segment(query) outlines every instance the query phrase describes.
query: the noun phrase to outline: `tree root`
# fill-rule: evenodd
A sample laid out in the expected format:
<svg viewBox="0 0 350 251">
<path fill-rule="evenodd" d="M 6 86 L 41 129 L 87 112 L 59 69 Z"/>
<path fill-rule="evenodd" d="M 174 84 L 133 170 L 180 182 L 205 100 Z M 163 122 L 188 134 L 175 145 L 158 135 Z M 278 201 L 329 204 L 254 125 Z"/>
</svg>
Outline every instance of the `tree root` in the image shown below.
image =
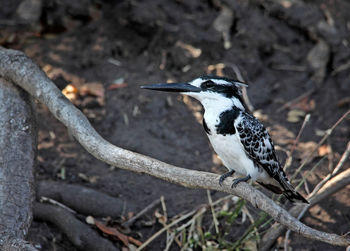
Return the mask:
<svg viewBox="0 0 350 251">
<path fill-rule="evenodd" d="M 95 231 L 89 226 L 83 223 L 77 219 L 70 213 L 66 210 L 62 208 L 56 206 L 35 202 L 34 205 L 34 219 L 39 220 L 50 222 L 59 228 L 63 232 L 64 232 L 70 241 L 80 250 L 99 250 L 114 251 L 119 250 L 113 243 L 106 239 L 102 237 Z"/>
<path fill-rule="evenodd" d="M 109 216 L 113 218 L 117 218 L 121 216 L 124 212 L 130 211 L 134 212 L 135 208 L 132 204 L 128 204 L 119 198 L 113 197 L 101 192 L 88 188 L 79 185 L 71 184 L 67 184 L 62 182 L 48 181 L 40 181 L 37 186 L 36 193 L 37 200 L 40 200 L 41 197 L 45 197 L 53 199 L 60 202 L 69 207 L 80 213 L 85 215 L 89 215 L 97 217 L 104 217 Z"/>
</svg>

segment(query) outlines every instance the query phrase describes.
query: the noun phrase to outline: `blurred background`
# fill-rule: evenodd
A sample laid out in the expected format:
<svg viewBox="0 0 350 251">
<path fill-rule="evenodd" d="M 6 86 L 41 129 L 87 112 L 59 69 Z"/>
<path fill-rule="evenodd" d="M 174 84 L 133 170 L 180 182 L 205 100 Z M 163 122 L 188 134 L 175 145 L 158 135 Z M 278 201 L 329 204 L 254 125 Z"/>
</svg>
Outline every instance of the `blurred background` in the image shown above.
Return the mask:
<svg viewBox="0 0 350 251">
<path fill-rule="evenodd" d="M 350 138 L 350 122 L 348 117 L 338 126 L 319 149 L 317 144 L 325 133 L 350 107 L 350 5 L 349 1 L 333 0 L 300 1 L 296 0 L 218 0 L 196 1 L 174 0 L 170 1 L 154 0 L 83 0 L 79 1 L 57 0 L 0 0 L 0 46 L 23 51 L 37 63 L 71 101 L 84 112 L 98 132 L 113 144 L 178 166 L 221 174 L 226 171 L 212 150 L 202 127 L 202 108 L 197 101 L 175 94 L 150 92 L 140 89 L 139 85 L 171 81 L 188 81 L 201 75 L 211 74 L 230 77 L 248 83 L 247 98 L 254 113 L 267 127 L 277 147 L 279 157 L 283 164 L 289 155 L 287 172 L 289 176 L 314 152 L 310 159 L 294 180 L 295 185 L 300 183 L 302 175 L 307 179 L 299 190 L 305 195 L 335 167 Z M 93 158 L 72 138 L 66 130 L 48 111 L 46 107 L 37 103 L 39 133 L 37 181 L 53 181 L 89 187 L 121 199 L 129 206 L 118 219 L 105 219 L 106 224 L 117 227 L 124 221 L 162 196 L 165 201 L 147 212 L 123 233 L 144 242 L 175 218 L 208 203 L 208 199 L 217 202 L 214 207 L 215 217 L 208 208 L 197 218 L 189 218 L 158 237 L 147 246 L 147 250 L 202 250 L 258 250 L 258 242 L 272 223 L 268 217 L 240 199 L 216 192 L 188 189 L 151 177 L 113 168 Z M 320 230 L 342 234 L 350 230 L 350 186 L 310 209 L 304 218 L 305 223 Z M 66 236 L 55 225 L 35 219 L 30 230 L 28 239 L 42 250 L 76 250 Z M 345 250 L 292 234 L 288 243 L 291 250 Z M 307 114 L 311 115 L 293 151 L 293 144 Z M 117 237 L 103 235 L 120 248 L 127 248 Z M 283 249 L 284 237 L 280 237 L 272 248 Z M 221 224 L 217 233 L 215 216 Z M 350 167 L 348 162 L 343 168 Z"/>
</svg>

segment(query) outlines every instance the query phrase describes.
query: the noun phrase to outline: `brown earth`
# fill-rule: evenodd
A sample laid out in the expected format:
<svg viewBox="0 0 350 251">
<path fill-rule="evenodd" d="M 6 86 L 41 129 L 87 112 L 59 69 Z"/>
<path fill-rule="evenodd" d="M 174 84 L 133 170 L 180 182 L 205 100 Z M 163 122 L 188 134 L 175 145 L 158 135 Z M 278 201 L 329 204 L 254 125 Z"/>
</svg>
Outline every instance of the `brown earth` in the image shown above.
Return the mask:
<svg viewBox="0 0 350 251">
<path fill-rule="evenodd" d="M 290 148 L 303 122 L 302 116 L 294 124 L 287 120 L 289 111 L 297 109 L 312 115 L 300 140 L 302 144 L 297 148 L 295 161 L 288 171 L 289 175 L 299 166 L 303 158 L 305 142 L 318 142 L 321 138 L 317 132 L 330 128 L 349 108 L 350 85 L 349 68 L 341 69 L 348 61 L 350 54 L 350 3 L 338 0 L 302 2 L 297 1 L 289 7 L 289 1 L 163 1 L 159 0 L 141 1 L 97 1 L 44 1 L 40 21 L 30 25 L 18 25 L 14 12 L 21 0 L 1 4 L 0 19 L 13 22 L 0 22 L 0 44 L 6 47 L 23 50 L 39 64 L 62 90 L 70 82 L 80 90 L 83 85 L 93 83 L 105 90 L 98 101 L 94 95 L 81 94 L 72 101 L 89 117 L 92 124 L 101 135 L 115 145 L 150 156 L 174 165 L 201 170 L 221 173 L 226 170 L 218 164 L 200 123 L 200 107 L 198 103 L 175 94 L 154 93 L 139 89 L 139 85 L 168 81 L 188 81 L 200 75 L 207 74 L 212 65 L 225 64 L 225 69 L 230 75 L 229 66 L 238 66 L 245 81 L 249 84 L 248 95 L 254 108 L 262 111 L 264 124 L 269 127 L 275 143 L 283 148 Z M 42 105 L 38 104 L 39 139 L 38 164 L 36 172 L 36 180 L 60 180 L 64 182 L 81 184 L 120 198 L 135 206 L 137 212 L 161 196 L 165 197 L 169 217 L 173 216 L 207 202 L 206 192 L 184 188 L 155 178 L 118 169 L 113 169 L 89 155 L 68 133 L 66 129 Z M 312 209 L 305 219 L 306 223 L 320 230 L 342 234 L 350 230 L 350 199 L 349 186 Z M 43 250 L 74 250 L 72 245 L 62 233 L 52 225 L 42 222 L 34 221 L 28 237 L 34 244 L 40 244 Z M 332 149 L 334 158 L 329 162 L 335 164 L 344 150 L 350 135 L 348 118 L 336 128 L 327 143 Z M 225 49 L 221 34 L 213 26 L 224 4 L 233 11 L 232 26 L 228 27 L 231 45 L 230 49 Z M 293 234 L 289 245 L 296 250 L 345 250 L 340 248 L 309 240 Z M 156 223 L 150 228 L 137 223 L 131 230 L 135 233 L 141 233 L 140 241 L 144 241 L 162 227 Z M 311 188 L 330 171 L 326 160 L 308 180 Z M 316 90 L 293 107 L 278 111 L 283 105 L 311 89 Z M 160 236 L 153 242 L 147 250 L 158 250 L 165 247 L 165 236 Z M 235 226 L 240 228 L 230 238 L 234 240 L 244 232 L 243 226 Z M 304 173 L 321 158 L 317 156 L 312 163 L 305 168 Z M 280 159 L 285 160 L 284 151 L 279 151 Z M 200 56 L 194 55 L 195 49 L 200 49 Z M 224 194 L 212 193 L 216 199 Z M 145 219 L 154 217 L 151 211 Z"/>
</svg>

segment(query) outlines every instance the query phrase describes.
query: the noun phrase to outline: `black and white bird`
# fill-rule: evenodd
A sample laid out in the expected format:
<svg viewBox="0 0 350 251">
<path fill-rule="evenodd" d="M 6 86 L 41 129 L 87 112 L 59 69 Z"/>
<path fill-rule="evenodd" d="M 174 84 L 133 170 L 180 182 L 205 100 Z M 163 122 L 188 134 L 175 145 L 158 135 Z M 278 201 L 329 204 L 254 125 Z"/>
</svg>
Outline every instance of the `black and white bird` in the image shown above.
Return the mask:
<svg viewBox="0 0 350 251">
<path fill-rule="evenodd" d="M 245 84 L 231 79 L 214 76 L 202 76 L 187 83 L 155 84 L 142 86 L 140 88 L 160 91 L 177 92 L 188 95 L 200 101 L 204 108 L 203 126 L 212 145 L 215 151 L 229 171 L 221 176 L 219 181 L 220 185 L 228 177 L 236 173 L 243 177 L 234 180 L 232 186 L 236 186 L 239 182 L 251 180 L 255 181 L 275 193 L 285 195 L 287 199 L 293 202 L 298 201 L 309 203 L 306 199 L 296 191 L 289 181 L 276 155 L 273 143 L 268 133 L 263 124 L 250 113 L 243 102 L 241 91 L 241 86 L 246 86 Z"/>
</svg>

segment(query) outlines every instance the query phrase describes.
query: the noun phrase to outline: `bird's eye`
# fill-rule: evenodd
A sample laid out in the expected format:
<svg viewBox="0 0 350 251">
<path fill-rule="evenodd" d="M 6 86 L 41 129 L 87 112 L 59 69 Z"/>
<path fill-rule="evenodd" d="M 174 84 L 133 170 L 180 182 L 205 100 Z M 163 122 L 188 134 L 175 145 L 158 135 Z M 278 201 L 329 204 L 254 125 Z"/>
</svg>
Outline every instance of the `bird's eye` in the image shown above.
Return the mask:
<svg viewBox="0 0 350 251">
<path fill-rule="evenodd" d="M 201 84 L 202 89 L 203 88 L 210 88 L 216 85 L 215 84 L 213 81 L 209 80 L 204 82 Z"/>
</svg>

